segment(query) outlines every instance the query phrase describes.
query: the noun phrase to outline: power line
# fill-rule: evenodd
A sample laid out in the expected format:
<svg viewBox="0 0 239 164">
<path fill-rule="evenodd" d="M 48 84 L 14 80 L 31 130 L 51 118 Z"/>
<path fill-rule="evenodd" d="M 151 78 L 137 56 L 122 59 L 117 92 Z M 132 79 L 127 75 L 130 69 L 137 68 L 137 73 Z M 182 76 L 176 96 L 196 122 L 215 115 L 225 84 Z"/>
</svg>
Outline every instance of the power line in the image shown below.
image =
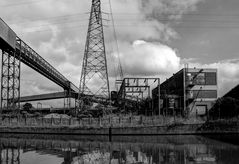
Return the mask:
<svg viewBox="0 0 239 164">
<path fill-rule="evenodd" d="M 45 32 L 53 31 L 53 29 L 47 29 L 43 30 L 45 29 L 41 30 L 35 30 L 33 29 L 32 31 L 22 32 L 20 33 L 25 34 L 29 33 L 42 32 L 40 33 Z M 79 30 L 79 28 L 84 28 L 82 27 L 86 28 L 88 26 L 85 26 L 81 25 L 83 26 L 78 26 L 68 27 L 64 28 L 64 32 L 66 30 Z"/>
<path fill-rule="evenodd" d="M 215 25 L 211 26 L 201 26 L 203 25 L 197 26 L 199 25 L 195 26 L 191 25 L 190 26 L 182 25 L 175 25 L 171 26 L 167 26 L 170 27 L 185 28 L 212 28 L 216 29 L 219 28 L 217 29 L 224 28 L 230 28 L 228 29 L 233 28 L 239 28 L 239 24 L 238 26 L 213 26 Z M 130 27 L 135 28 L 135 25 L 131 24 L 132 25 L 114 25 L 117 27 Z M 148 25 L 141 25 L 139 26 L 148 27 L 154 27 L 156 26 Z"/>
<path fill-rule="evenodd" d="M 43 2 L 44 1 L 49 1 L 47 0 L 36 0 L 32 1 L 24 1 L 20 3 L 13 3 L 4 5 L 0 5 L 0 7 L 6 7 L 17 6 L 30 4 Z"/>
<path fill-rule="evenodd" d="M 156 15 L 159 16 L 166 16 L 164 17 L 171 16 L 214 16 L 225 17 L 223 16 L 228 17 L 237 17 L 239 16 L 239 12 L 238 14 L 230 14 L 222 13 L 224 14 L 220 13 L 184 13 L 180 14 L 168 13 L 160 13 L 155 15 L 156 17 Z M 128 15 L 126 16 L 133 15 L 140 15 L 142 14 L 141 12 L 137 13 L 125 13 L 117 12 L 113 14 L 116 15 Z M 142 15 L 147 15 L 147 13 L 142 13 L 144 14 Z"/>
<path fill-rule="evenodd" d="M 223 13 L 224 14 L 220 13 L 178 13 L 180 14 L 174 13 L 160 13 L 156 15 L 171 16 L 187 16 L 185 15 L 192 16 L 230 16 L 234 17 L 235 15 L 235 17 L 239 16 L 239 14 Z M 30 0 L 32 1 L 28 0 L 30 1 L 21 1 L 18 3 L 12 3 L 8 4 L 0 5 L 0 7 L 6 7 L 17 6 L 30 4 L 46 2 L 48 1 L 48 2 L 52 0 Z M 114 15 L 138 15 L 143 14 L 140 12 L 134 12 L 136 13 L 132 12 L 115 12 Z M 110 4 L 105 2 L 106 3 L 101 3 L 103 4 L 107 4 L 105 5 Z M 143 13 L 145 14 L 146 14 L 148 13 Z"/>
<path fill-rule="evenodd" d="M 113 19 L 117 22 L 125 22 L 129 21 L 132 23 L 134 20 L 137 24 L 137 22 L 144 22 L 146 23 L 152 21 L 166 22 L 175 23 L 192 22 L 196 22 L 196 23 L 200 22 L 205 23 L 239 23 L 239 19 L 235 20 L 213 19 L 183 19 L 179 20 L 165 19 L 157 18 L 159 19 L 141 19 L 123 18 L 119 19 L 119 18 L 117 19 Z M 13 24 L 22 24 L 32 22 L 47 20 L 55 22 L 55 24 L 62 24 L 57 22 L 60 22 L 64 23 L 71 22 L 75 22 L 88 21 L 88 19 L 77 19 L 79 18 L 72 20 L 67 17 L 70 16 L 76 16 L 79 14 L 71 14 L 73 15 L 60 16 L 47 18 L 37 19 L 25 21 L 17 22 Z M 109 20 L 104 19 L 107 21 Z M 62 19 L 59 19 L 60 18 Z"/>
<path fill-rule="evenodd" d="M 185 28 L 217 28 L 239 28 L 239 25 L 208 25 L 204 24 L 206 25 L 195 25 L 197 26 L 191 25 L 172 25 L 168 27 Z M 157 27 L 156 25 L 144 24 L 138 23 L 137 21 L 134 25 L 132 22 L 129 24 L 109 24 L 105 26 L 116 28 L 114 27 L 121 28 L 135 28 L 135 26 L 140 25 L 140 27 Z M 35 29 L 41 28 L 48 27 L 51 25 L 58 25 L 58 27 L 62 27 L 67 24 L 70 23 L 79 23 L 76 21 L 71 21 L 67 22 L 57 22 L 50 24 L 46 24 L 37 26 L 33 26 L 27 29 L 31 29 L 35 31 L 37 31 L 33 29 Z M 86 27 L 88 26 L 84 24 L 80 24 L 76 26 L 74 27 Z M 64 26 L 64 28 L 71 28 L 73 27 L 66 26 L 66 27 Z M 81 21 L 85 21 L 87 20 L 83 20 Z M 49 30 L 45 30 L 43 31 L 47 31 Z"/>
<path fill-rule="evenodd" d="M 152 25 L 146 23 L 150 23 L 150 21 L 155 21 L 164 22 L 168 23 L 169 27 L 184 28 L 219 28 L 228 28 L 235 29 L 239 28 L 239 25 L 236 24 L 239 23 L 239 20 L 209 19 L 184 19 L 180 20 L 162 19 L 156 19 L 158 20 L 152 19 L 145 19 L 141 20 L 129 18 L 119 19 L 114 19 L 111 15 L 112 19 L 112 24 L 107 25 L 114 28 L 114 36 L 116 41 L 117 41 L 116 30 L 115 32 L 115 27 L 120 28 L 130 28 L 139 25 L 142 27 L 157 27 L 157 24 Z M 75 16 L 81 15 L 83 14 L 84 15 L 86 13 L 76 13 L 74 14 L 64 15 L 52 17 L 44 18 L 37 18 L 34 20 L 30 20 L 31 23 L 32 22 L 42 20 L 49 20 L 51 23 L 44 24 L 31 27 L 27 29 L 33 29 L 33 32 L 38 32 L 51 31 L 51 29 L 47 30 L 34 30 L 34 28 L 41 28 L 48 27 L 51 25 L 58 25 L 59 27 L 62 25 L 66 25 L 72 23 L 76 23 L 81 22 L 88 21 L 88 19 L 69 19 Z M 188 25 L 182 24 L 180 25 L 176 24 L 176 25 L 172 23 L 176 23 L 184 23 L 182 22 L 191 23 L 206 23 L 208 24 L 200 25 L 194 25 L 186 24 Z M 218 25 L 212 24 L 214 23 L 236 23 L 234 24 L 224 24 Z M 24 21 L 20 22 L 14 23 L 11 23 L 16 25 L 20 24 L 24 24 Z M 130 21 L 131 22 L 126 24 L 122 24 L 119 22 L 125 22 L 123 21 L 128 22 Z M 87 25 L 83 24 L 85 25 L 79 25 L 76 27 L 84 27 Z M 115 21 L 119 23 L 116 24 L 115 25 Z M 25 22 L 25 24 L 28 23 L 30 22 Z M 64 27 L 64 28 L 68 28 L 69 27 Z"/>
<path fill-rule="evenodd" d="M 160 18 L 160 16 L 156 19 L 151 18 L 151 20 L 155 20 L 164 21 L 170 21 L 179 22 L 190 21 L 195 22 L 193 21 L 210 22 L 222 22 L 220 21 L 227 22 L 237 22 L 239 21 L 238 19 L 234 20 L 230 20 L 226 19 L 227 20 L 213 19 L 188 19 L 190 20 L 183 18 L 181 20 L 169 18 Z M 80 13 L 71 14 L 58 16 L 52 17 L 45 18 L 47 17 L 41 18 L 34 18 L 33 20 L 29 20 L 26 22 L 33 21 L 48 20 L 64 18 L 67 19 L 68 17 L 72 17 L 80 15 L 85 15 L 89 12 L 82 12 Z M 128 17 L 126 18 L 120 18 L 114 19 L 118 21 L 131 20 L 138 20 L 134 18 L 130 18 Z M 183 15 L 203 15 L 201 14 L 182 14 Z M 179 14 L 169 14 L 169 16 L 175 15 L 176 16 L 181 14 Z M 15 22 L 18 23 L 24 23 L 24 21 L 19 21 L 21 22 Z M 221 14 L 220 16 L 227 16 L 229 15 L 225 15 Z M 24 19 L 33 19 L 29 17 Z M 130 13 L 126 13 L 123 15 L 127 15 Z M 234 14 L 234 16 L 239 16 L 239 14 L 237 15 Z M 150 19 L 144 19 L 141 20 L 150 20 Z M 111 13 L 104 13 L 109 15 Z M 205 15 L 210 16 L 210 13 L 209 15 L 205 14 Z M 116 14 L 114 13 L 114 15 L 118 15 Z M 163 16 L 165 16 L 164 14 Z"/>
<path fill-rule="evenodd" d="M 176 26 L 172 26 L 172 27 L 180 29 L 239 29 L 239 25 L 237 26 L 192 26 L 178 25 L 174 25 Z M 86 25 L 78 25 L 76 26 L 72 26 L 64 27 L 64 30 L 78 30 L 78 28 L 85 28 L 88 26 Z M 28 29 L 28 30 L 32 30 L 33 31 L 20 32 L 23 34 L 39 32 L 46 32 L 54 30 L 52 29 L 46 29 L 40 30 L 42 29 L 36 30 L 32 29 Z M 135 28 L 136 25 L 115 25 L 116 28 Z M 147 25 L 141 25 L 141 27 L 153 27 L 155 26 Z M 108 26 L 113 27 L 112 25 L 108 25 Z M 19 30 L 21 30 L 20 28 Z M 17 29 L 16 31 L 18 31 Z"/>
<path fill-rule="evenodd" d="M 31 26 L 30 28 L 34 28 L 45 27 L 49 27 L 51 25 L 62 25 L 72 23 L 76 23 L 88 21 L 88 19 L 82 19 L 80 20 L 73 20 L 65 21 L 63 20 L 59 21 L 46 24 L 39 25 L 35 26 Z"/>
<path fill-rule="evenodd" d="M 152 21 L 167 22 L 183 23 L 184 22 L 201 22 L 208 23 L 206 22 L 213 23 L 224 23 L 222 22 L 227 23 L 239 23 L 239 19 L 235 20 L 228 20 L 227 18 L 227 20 L 209 19 L 193 19 L 195 20 L 191 19 L 183 19 L 179 20 L 165 19 L 157 18 L 159 19 L 131 19 L 127 18 L 128 19 L 114 19 L 118 22 L 129 21 L 133 22 L 131 21 L 137 21 L 139 22 L 141 20 L 143 22 Z"/>
<path fill-rule="evenodd" d="M 117 52 L 118 61 L 119 69 L 118 67 L 120 75 L 120 79 L 123 80 L 123 68 L 122 67 L 120 58 L 119 53 L 119 49 L 117 35 L 116 33 L 114 19 L 112 9 L 111 0 L 109 0 L 110 11 L 111 15 L 113 28 L 114 36 L 116 44 Z"/>
<path fill-rule="evenodd" d="M 52 21 L 51 20 L 53 21 L 56 20 L 60 19 L 58 20 L 65 19 L 70 19 L 68 18 L 82 15 L 86 15 L 87 17 L 86 13 L 74 13 L 76 14 L 71 14 L 58 16 L 50 17 L 43 17 L 33 18 L 27 17 L 29 18 L 23 18 L 28 20 L 24 21 L 18 21 L 13 24 L 22 24 L 26 23 L 40 21 L 48 20 Z M 9 21 L 10 23 L 14 21 Z M 30 19 L 32 20 L 29 20 Z"/>
</svg>

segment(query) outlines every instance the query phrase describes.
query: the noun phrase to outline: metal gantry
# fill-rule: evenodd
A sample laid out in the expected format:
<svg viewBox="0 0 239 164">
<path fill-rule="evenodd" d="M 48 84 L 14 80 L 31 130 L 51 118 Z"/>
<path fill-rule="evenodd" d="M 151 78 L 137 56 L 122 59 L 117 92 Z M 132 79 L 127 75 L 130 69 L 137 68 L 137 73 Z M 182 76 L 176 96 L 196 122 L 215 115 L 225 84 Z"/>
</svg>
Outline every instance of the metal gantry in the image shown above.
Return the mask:
<svg viewBox="0 0 239 164">
<path fill-rule="evenodd" d="M 160 79 L 158 78 L 125 78 L 121 81 L 118 82 L 121 82 L 116 84 L 121 86 L 118 92 L 118 98 L 122 100 L 125 99 L 130 99 L 134 100 L 139 99 L 143 99 L 149 97 L 150 97 L 150 93 L 153 84 L 157 86 L 161 85 L 160 84 Z"/>
<path fill-rule="evenodd" d="M 99 96 L 103 97 L 108 98 L 110 97 L 109 84 L 106 54 L 105 49 L 104 36 L 102 20 L 101 5 L 101 4 L 100 0 L 92 0 L 92 4 L 90 16 L 87 36 L 84 55 L 81 75 L 80 84 L 80 94 L 78 95 L 90 95 Z"/>
<path fill-rule="evenodd" d="M 11 109 L 20 108 L 20 78 L 21 62 L 25 64 L 41 74 L 61 87 L 68 93 L 74 92 L 79 94 L 79 89 L 44 59 L 36 52 L 29 46 L 18 37 L 16 35 L 10 28 L 7 24 L 0 19 L 0 49 L 2 53 L 1 80 L 1 100 L 0 104 L 1 110 L 6 109 L 6 110 Z M 70 96 L 66 95 L 67 102 L 70 102 Z M 66 103 L 66 107 L 70 105 L 70 103 Z"/>
<path fill-rule="evenodd" d="M 158 78 L 137 78 L 131 77 L 133 78 L 125 78 L 121 81 L 116 81 L 118 82 L 117 85 L 120 85 L 120 89 L 119 89 L 117 97 L 119 105 L 120 106 L 125 110 L 126 106 L 126 104 L 134 104 L 140 102 L 141 102 L 147 99 L 151 99 L 151 92 L 152 88 L 156 87 L 157 85 L 159 88 L 160 84 L 160 79 Z"/>
</svg>

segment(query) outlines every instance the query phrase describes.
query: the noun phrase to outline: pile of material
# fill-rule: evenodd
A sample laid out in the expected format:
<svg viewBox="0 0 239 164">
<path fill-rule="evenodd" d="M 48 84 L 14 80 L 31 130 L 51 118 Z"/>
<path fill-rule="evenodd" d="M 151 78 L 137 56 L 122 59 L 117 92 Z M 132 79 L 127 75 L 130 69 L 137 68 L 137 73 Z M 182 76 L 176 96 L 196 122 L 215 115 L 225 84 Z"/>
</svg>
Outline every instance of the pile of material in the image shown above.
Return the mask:
<svg viewBox="0 0 239 164">
<path fill-rule="evenodd" d="M 44 118 L 63 118 L 68 119 L 71 117 L 65 114 L 51 113 L 52 114 L 45 115 Z"/>
</svg>

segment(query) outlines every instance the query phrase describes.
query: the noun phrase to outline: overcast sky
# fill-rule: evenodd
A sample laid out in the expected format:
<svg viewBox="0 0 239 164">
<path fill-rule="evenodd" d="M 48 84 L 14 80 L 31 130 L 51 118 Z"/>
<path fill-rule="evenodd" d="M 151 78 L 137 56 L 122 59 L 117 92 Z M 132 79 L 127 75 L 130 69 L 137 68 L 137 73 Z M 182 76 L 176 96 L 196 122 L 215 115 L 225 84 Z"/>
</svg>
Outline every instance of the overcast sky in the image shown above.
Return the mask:
<svg viewBox="0 0 239 164">
<path fill-rule="evenodd" d="M 238 58 L 239 42 L 239 0 L 125 0 L 111 0 L 116 32 L 119 48 L 119 54 L 122 64 L 124 72 L 126 76 L 137 76 L 160 77 L 162 82 L 183 67 L 185 63 L 189 63 L 189 67 L 206 67 L 218 69 L 219 95 L 220 96 L 239 83 L 239 62 Z M 2 19 L 10 25 L 17 35 L 54 66 L 64 75 L 76 85 L 79 86 L 81 71 L 90 8 L 91 4 L 91 0 L 0 0 L 0 15 Z M 62 91 L 62 89 L 26 66 L 22 67 L 22 75 L 21 92 L 22 96 L 36 94 Z M 110 10 L 109 0 L 102 0 L 102 6 L 104 21 L 105 40 L 111 85 L 111 89 L 114 89 L 114 81 L 117 73 L 116 69 L 117 61 L 117 47 L 113 36 L 112 20 L 109 14 Z"/>
</svg>

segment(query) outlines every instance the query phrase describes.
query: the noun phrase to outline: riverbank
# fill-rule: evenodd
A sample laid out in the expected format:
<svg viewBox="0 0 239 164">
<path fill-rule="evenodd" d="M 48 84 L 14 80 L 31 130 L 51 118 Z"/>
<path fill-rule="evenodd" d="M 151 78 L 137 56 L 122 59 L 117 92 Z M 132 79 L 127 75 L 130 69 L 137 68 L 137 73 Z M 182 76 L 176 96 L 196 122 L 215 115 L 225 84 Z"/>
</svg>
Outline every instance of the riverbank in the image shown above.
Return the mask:
<svg viewBox="0 0 239 164">
<path fill-rule="evenodd" d="M 89 119 L 84 119 L 78 120 L 75 118 L 64 119 L 62 118 L 20 118 L 6 118 L 1 120 L 0 127 L 0 133 L 9 133 L 50 134 L 92 135 L 164 135 L 205 134 L 235 134 L 239 133 L 239 123 L 238 119 L 230 120 L 202 121 L 204 120 L 185 120 L 181 118 L 166 118 L 138 116 L 130 117 L 122 117 L 121 117 Z"/>
</svg>

